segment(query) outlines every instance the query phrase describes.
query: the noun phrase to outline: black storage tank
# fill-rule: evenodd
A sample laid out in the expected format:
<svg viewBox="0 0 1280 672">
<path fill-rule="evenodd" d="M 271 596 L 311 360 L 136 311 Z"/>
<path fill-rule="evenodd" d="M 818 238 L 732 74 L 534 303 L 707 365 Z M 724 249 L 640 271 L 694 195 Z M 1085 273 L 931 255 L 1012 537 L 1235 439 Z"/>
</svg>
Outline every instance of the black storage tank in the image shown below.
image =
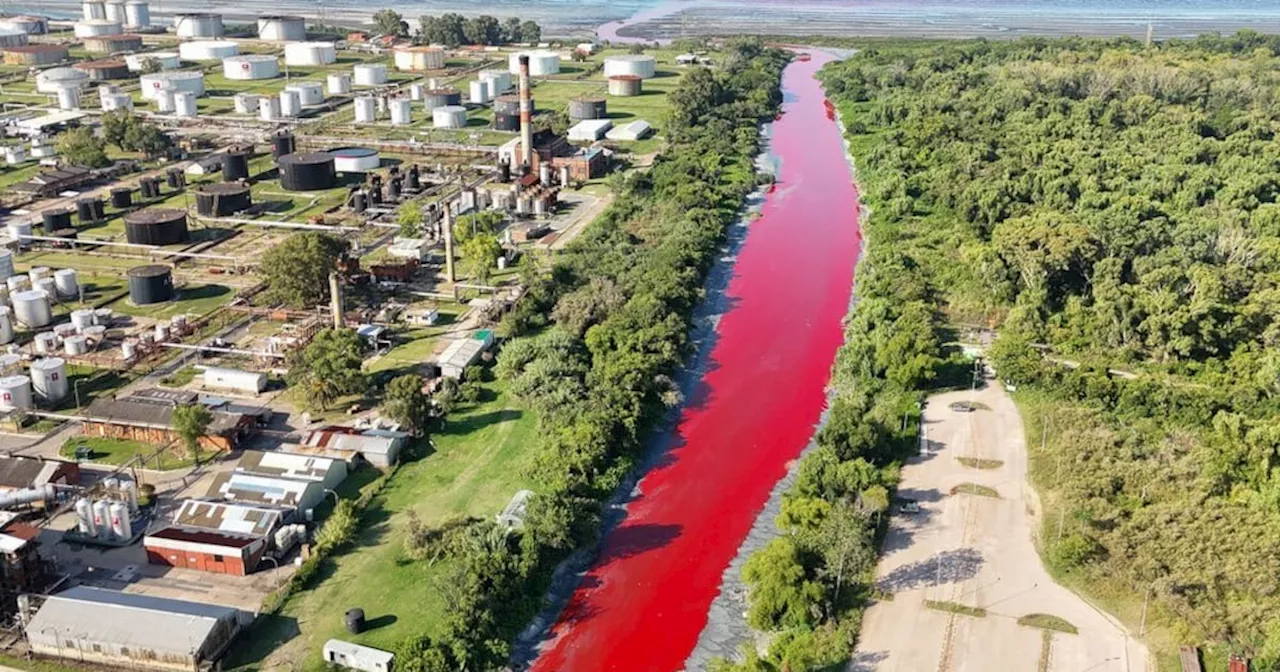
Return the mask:
<svg viewBox="0 0 1280 672">
<path fill-rule="evenodd" d="M 42 225 L 45 233 L 47 234 L 59 229 L 68 228 L 72 228 L 72 210 L 65 208 L 56 208 L 42 211 Z"/>
<path fill-rule="evenodd" d="M 375 184 L 369 187 L 369 203 L 374 206 L 381 205 L 383 200 L 382 195 L 382 189 L 379 184 Z"/>
<path fill-rule="evenodd" d="M 493 127 L 495 130 L 513 132 L 520 130 L 520 117 L 518 113 L 494 112 Z"/>
<path fill-rule="evenodd" d="M 389 180 L 387 187 L 387 199 L 392 202 L 396 202 L 399 200 L 401 189 L 401 182 L 399 178 Z"/>
<path fill-rule="evenodd" d="M 250 152 L 246 150 L 242 150 L 233 148 L 225 154 L 222 160 L 222 178 L 224 182 L 232 182 L 238 180 L 249 178 L 249 166 Z"/>
<path fill-rule="evenodd" d="M 141 194 L 143 198 L 158 198 L 161 194 L 159 179 L 152 177 L 145 177 L 140 180 L 140 184 Z"/>
<path fill-rule="evenodd" d="M 272 137 L 272 154 L 278 160 L 287 155 L 295 153 L 296 149 L 296 143 L 295 136 L 289 132 L 283 132 Z"/>
<path fill-rule="evenodd" d="M 227 182 L 202 185 L 196 191 L 196 202 L 198 214 L 202 216 L 223 217 L 248 209 L 253 205 L 249 186 L 237 183 Z"/>
<path fill-rule="evenodd" d="M 411 167 L 407 174 L 406 190 L 415 191 L 420 190 L 420 175 L 418 167 L 415 163 Z"/>
<path fill-rule="evenodd" d="M 573 121 L 603 119 L 607 118 L 607 101 L 603 98 L 587 96 L 570 99 L 568 110 L 569 119 Z"/>
<path fill-rule="evenodd" d="M 174 189 L 178 189 L 185 185 L 185 172 L 180 168 L 171 168 L 165 172 L 168 186 Z"/>
<path fill-rule="evenodd" d="M 337 185 L 335 165 L 333 156 L 325 151 L 314 153 L 297 153 L 281 156 L 278 160 L 281 186 L 288 191 L 311 191 L 331 188 Z"/>
<path fill-rule="evenodd" d="M 147 305 L 168 301 L 174 299 L 174 291 L 171 267 L 157 264 L 134 267 L 128 270 L 130 297 L 131 302 L 136 305 Z"/>
<path fill-rule="evenodd" d="M 352 194 L 351 201 L 351 206 L 354 212 L 358 214 L 363 213 L 367 208 L 367 197 L 365 193 L 361 191 L 357 191 Z"/>
<path fill-rule="evenodd" d="M 124 214 L 127 241 L 134 244 L 165 245 L 187 242 L 188 238 L 187 215 L 185 210 L 163 208 L 148 208 Z"/>
<path fill-rule="evenodd" d="M 104 218 L 104 208 L 102 199 L 98 198 L 83 198 L 76 201 L 77 215 L 81 223 L 86 223 L 98 221 Z"/>
<path fill-rule="evenodd" d="M 110 190 L 111 203 L 113 207 L 120 209 L 129 208 L 132 204 L 132 189 L 125 187 L 118 187 Z"/>
<path fill-rule="evenodd" d="M 365 624 L 365 615 L 363 610 L 359 608 L 348 609 L 344 616 L 344 620 L 346 628 L 350 634 L 358 634 L 363 631 Z"/>
<path fill-rule="evenodd" d="M 510 164 L 504 161 L 498 164 L 498 181 L 501 183 L 508 183 L 511 178 L 511 171 Z"/>
</svg>

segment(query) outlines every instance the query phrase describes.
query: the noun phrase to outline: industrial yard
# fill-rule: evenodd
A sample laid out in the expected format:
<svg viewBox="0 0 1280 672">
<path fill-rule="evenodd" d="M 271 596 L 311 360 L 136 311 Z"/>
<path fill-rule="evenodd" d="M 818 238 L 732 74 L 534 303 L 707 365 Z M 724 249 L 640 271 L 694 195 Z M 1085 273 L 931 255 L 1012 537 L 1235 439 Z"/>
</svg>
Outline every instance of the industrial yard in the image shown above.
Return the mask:
<svg viewBox="0 0 1280 672">
<path fill-rule="evenodd" d="M 433 626 L 445 604 L 399 588 L 426 580 L 420 566 L 405 566 L 398 530 L 416 520 L 434 526 L 459 517 L 491 517 L 520 500 L 537 417 L 512 405 L 503 383 L 479 376 L 500 346 L 499 319 L 523 296 L 523 279 L 541 268 L 613 201 L 605 177 L 649 165 L 662 140 L 667 95 L 689 68 L 712 64 L 712 57 L 659 49 L 638 53 L 583 43 L 446 48 L 363 34 L 317 35 L 298 17 L 266 16 L 246 31 L 209 12 L 154 19 L 146 0 L 86 1 L 81 20 L 60 22 L 36 16 L 0 17 L 0 214 L 0 446 L 0 551 L 7 555 L 5 617 L 0 639 L 10 658 L 27 655 L 114 667 L 297 665 L 321 668 L 323 655 L 352 661 Z M 334 330 L 356 333 L 370 389 L 316 400 L 311 386 L 294 383 L 292 368 L 315 342 Z M 297 306 L 279 299 L 270 282 L 279 250 L 319 234 L 342 248 L 316 299 Z M 427 392 L 470 386 L 425 437 L 383 413 L 383 387 L 408 374 Z M 358 501 L 381 517 L 330 560 L 324 581 L 293 580 L 328 551 L 322 532 L 342 507 Z M 147 628 L 180 632 L 180 644 L 153 637 Z M 103 627 L 123 617 L 138 627 Z"/>
</svg>

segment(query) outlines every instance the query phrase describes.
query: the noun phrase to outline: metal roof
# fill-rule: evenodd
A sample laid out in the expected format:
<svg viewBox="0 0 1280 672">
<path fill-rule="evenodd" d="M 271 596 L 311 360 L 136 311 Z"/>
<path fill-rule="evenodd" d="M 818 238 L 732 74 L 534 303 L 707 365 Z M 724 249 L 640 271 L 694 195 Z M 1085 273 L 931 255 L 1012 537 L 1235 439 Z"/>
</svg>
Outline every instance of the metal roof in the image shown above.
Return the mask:
<svg viewBox="0 0 1280 672">
<path fill-rule="evenodd" d="M 34 639 L 49 639 L 49 632 L 61 640 L 94 641 L 159 652 L 165 652 L 185 658 L 202 649 L 221 621 L 236 621 L 237 611 L 232 608 L 82 586 L 78 586 L 48 598 L 27 626 L 28 636 Z"/>
<path fill-rule="evenodd" d="M 221 501 L 208 501 L 188 499 L 181 506 L 174 516 L 173 522 L 177 526 L 246 535 L 261 536 L 271 533 L 279 523 L 284 512 L 280 509 L 240 504 Z"/>
<path fill-rule="evenodd" d="M 236 471 L 272 476 L 278 476 L 306 480 L 324 481 L 340 461 L 324 457 L 306 456 L 287 453 L 246 450 L 236 465 Z"/>
<path fill-rule="evenodd" d="M 362 429 L 338 426 L 330 426 L 307 433 L 302 441 L 305 445 L 345 451 L 349 450 L 361 453 L 388 454 L 398 446 L 409 435 L 402 432 L 394 432 L 382 430 Z"/>
<path fill-rule="evenodd" d="M 293 479 L 282 477 L 260 475 L 242 472 L 232 472 L 218 475 L 210 486 L 207 496 L 227 500 L 252 502 L 277 506 L 295 507 L 307 504 L 309 490 L 323 488 L 322 484 L 315 481 Z"/>
</svg>

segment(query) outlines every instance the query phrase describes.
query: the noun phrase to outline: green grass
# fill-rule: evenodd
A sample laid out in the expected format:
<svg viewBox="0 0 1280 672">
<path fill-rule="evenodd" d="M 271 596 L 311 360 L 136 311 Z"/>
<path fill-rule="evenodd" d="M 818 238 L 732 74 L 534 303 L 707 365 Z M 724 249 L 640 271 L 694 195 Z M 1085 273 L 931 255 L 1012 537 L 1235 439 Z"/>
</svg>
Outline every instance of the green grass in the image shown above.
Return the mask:
<svg viewBox="0 0 1280 672">
<path fill-rule="evenodd" d="M 999 493 L 993 488 L 972 483 L 963 483 L 952 488 L 949 494 L 965 494 L 1000 499 Z"/>
<path fill-rule="evenodd" d="M 100 464 L 119 466 L 138 456 L 150 456 L 158 451 L 158 446 L 137 441 L 104 437 L 72 437 L 64 443 L 59 452 L 62 457 L 74 460 L 77 446 L 88 446 L 93 453 L 89 461 Z M 190 467 L 195 463 L 181 448 L 173 447 L 146 461 L 145 467 L 151 469 L 169 470 Z"/>
<path fill-rule="evenodd" d="M 305 669 L 323 669 L 319 648 L 328 638 L 337 637 L 389 650 L 409 634 L 436 634 L 445 609 L 432 583 L 445 570 L 445 563 L 430 564 L 410 560 L 404 552 L 403 539 L 410 509 L 428 526 L 459 516 L 493 517 L 518 490 L 529 486 L 522 475 L 537 443 L 535 416 L 516 407 L 499 382 L 485 386 L 498 395 L 492 400 L 453 412 L 444 429 L 433 435 L 434 453 L 403 466 L 374 501 L 354 549 L 334 557 L 320 570 L 323 582 L 292 597 L 278 615 L 268 619 L 228 663 L 228 668 L 263 669 L 263 659 L 272 648 L 283 647 L 272 660 L 277 663 L 286 660 Z M 371 621 L 387 623 L 355 636 L 345 634 L 342 616 L 351 607 L 362 607 Z"/>
<path fill-rule="evenodd" d="M 1070 634 L 1078 634 L 1078 629 L 1069 622 L 1062 618 L 1053 615 L 1040 613 L 1033 613 L 1021 617 L 1016 621 L 1019 625 Z"/>
<path fill-rule="evenodd" d="M 944 612 L 977 618 L 985 618 L 988 611 L 984 608 L 971 606 L 949 601 L 944 601 L 926 600 L 924 603 L 927 608 Z"/>
<path fill-rule="evenodd" d="M 28 672 L 82 672 L 88 668 L 77 667 L 71 664 L 63 664 L 49 660 L 39 659 L 30 660 L 5 654 L 0 654 L 0 665 Z"/>
<path fill-rule="evenodd" d="M 1000 468 L 1005 463 L 1001 460 L 989 459 L 984 458 L 958 457 L 957 460 L 963 466 L 970 468 L 982 470 L 991 470 Z"/>
<path fill-rule="evenodd" d="M 187 284 L 177 289 L 178 300 L 153 305 L 137 306 L 131 303 L 127 297 L 119 299 L 108 305 L 112 310 L 129 315 L 148 317 L 155 319 L 167 319 L 179 314 L 185 314 L 198 316 L 206 314 L 230 301 L 234 294 L 231 288 L 217 284 Z"/>
<path fill-rule="evenodd" d="M 183 387 L 190 383 L 198 375 L 198 371 L 192 366 L 186 366 L 170 375 L 162 377 L 159 381 L 161 385 L 169 387 Z"/>
</svg>

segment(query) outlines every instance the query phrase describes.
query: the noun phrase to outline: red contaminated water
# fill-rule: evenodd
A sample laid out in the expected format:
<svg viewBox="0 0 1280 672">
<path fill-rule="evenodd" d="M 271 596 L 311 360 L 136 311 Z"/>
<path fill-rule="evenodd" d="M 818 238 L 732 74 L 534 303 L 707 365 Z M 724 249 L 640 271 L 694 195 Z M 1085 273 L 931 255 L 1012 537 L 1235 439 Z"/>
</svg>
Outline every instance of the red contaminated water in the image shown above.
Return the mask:
<svg viewBox="0 0 1280 672">
<path fill-rule="evenodd" d="M 600 670 L 662 672 L 681 670 L 704 626 L 723 574 L 777 482 L 810 439 L 825 404 L 824 390 L 837 349 L 842 341 L 841 319 L 848 307 L 860 241 L 857 200 L 837 124 L 827 117 L 823 93 L 814 75 L 831 56 L 815 53 L 809 61 L 795 61 L 783 72 L 784 114 L 773 126 L 771 150 L 781 160 L 777 188 L 768 195 L 760 218 L 750 224 L 727 289 L 728 310 L 720 319 L 704 377 L 679 418 L 671 448 L 640 483 L 641 494 L 629 504 L 627 518 L 606 537 L 601 555 L 571 598 L 532 669 L 541 672 L 594 672 Z"/>
</svg>

